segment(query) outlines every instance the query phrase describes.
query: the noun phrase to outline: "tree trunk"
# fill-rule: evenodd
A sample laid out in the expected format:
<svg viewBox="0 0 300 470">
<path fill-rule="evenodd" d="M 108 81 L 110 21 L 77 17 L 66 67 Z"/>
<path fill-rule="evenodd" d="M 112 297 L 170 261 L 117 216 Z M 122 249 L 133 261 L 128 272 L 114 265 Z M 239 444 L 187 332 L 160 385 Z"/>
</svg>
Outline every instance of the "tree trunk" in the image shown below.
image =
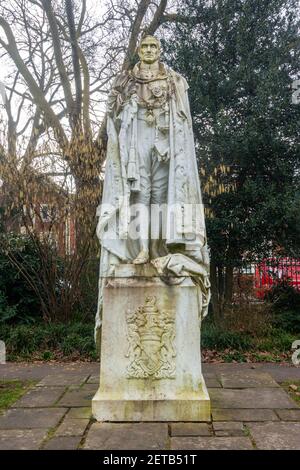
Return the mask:
<svg viewBox="0 0 300 470">
<path fill-rule="evenodd" d="M 225 277 L 225 290 L 224 301 L 226 307 L 232 303 L 233 289 L 233 267 L 232 265 L 228 265 L 226 266 Z"/>
<path fill-rule="evenodd" d="M 212 261 L 210 266 L 210 270 L 211 292 L 211 298 L 213 313 L 214 319 L 219 322 L 220 314 L 220 307 L 219 294 L 218 283 L 217 268 L 216 264 Z"/>
</svg>

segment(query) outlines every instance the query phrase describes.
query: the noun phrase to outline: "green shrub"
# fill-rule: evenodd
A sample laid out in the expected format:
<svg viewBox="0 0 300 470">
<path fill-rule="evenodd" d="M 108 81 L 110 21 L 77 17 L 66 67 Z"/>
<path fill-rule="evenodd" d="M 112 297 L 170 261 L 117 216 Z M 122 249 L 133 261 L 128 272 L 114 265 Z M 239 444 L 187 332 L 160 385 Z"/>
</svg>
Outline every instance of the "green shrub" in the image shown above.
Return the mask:
<svg viewBox="0 0 300 470">
<path fill-rule="evenodd" d="M 224 350 L 229 348 L 239 350 L 246 350 L 250 349 L 253 345 L 253 339 L 249 334 L 241 332 L 231 331 L 227 331 L 208 322 L 204 322 L 203 325 L 201 340 L 203 348 L 208 349 Z"/>
<path fill-rule="evenodd" d="M 294 340 L 297 339 L 294 335 L 286 331 L 279 328 L 274 328 L 270 331 L 269 335 L 261 339 L 257 343 L 259 349 L 265 351 L 271 351 L 286 352 L 291 351 L 291 346 Z"/>
<path fill-rule="evenodd" d="M 39 274 L 41 267 L 36 252 L 35 246 L 29 237 L 9 234 L 0 234 L 0 323 L 14 323 L 19 322 L 32 323 L 41 318 L 41 313 L 40 302 L 35 291 L 24 277 L 20 270 L 12 260 L 12 257 L 21 266 L 25 266 L 27 271 L 34 273 L 37 283 L 36 288 L 42 288 L 38 284 Z M 7 255 L 9 250 L 10 256 Z"/>
<path fill-rule="evenodd" d="M 300 292 L 295 289 L 285 281 L 273 287 L 267 295 L 267 300 L 271 302 L 272 304 L 274 314 L 274 318 L 273 322 L 275 327 L 291 333 L 300 333 Z"/>
<path fill-rule="evenodd" d="M 59 323 L 46 325 L 41 324 L 33 325 L 0 325 L 0 338 L 5 341 L 8 355 L 8 359 L 12 360 L 18 358 L 33 358 L 47 360 L 58 358 L 69 359 L 67 358 L 86 359 L 97 359 L 93 336 L 94 330 L 94 324 L 87 324 L 77 323 L 63 324 Z"/>
</svg>

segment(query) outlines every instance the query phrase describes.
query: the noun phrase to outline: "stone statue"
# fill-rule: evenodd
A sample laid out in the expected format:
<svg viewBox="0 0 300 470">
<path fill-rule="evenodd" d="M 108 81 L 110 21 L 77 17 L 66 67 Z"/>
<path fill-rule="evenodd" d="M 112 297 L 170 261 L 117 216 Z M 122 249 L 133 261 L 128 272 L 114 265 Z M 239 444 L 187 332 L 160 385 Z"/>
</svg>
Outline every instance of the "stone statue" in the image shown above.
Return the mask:
<svg viewBox="0 0 300 470">
<path fill-rule="evenodd" d="M 108 142 L 102 203 L 98 210 L 99 220 L 97 232 L 101 245 L 98 309 L 96 319 L 96 341 L 101 352 L 100 367 L 100 386 L 92 402 L 93 416 L 100 421 L 197 421 L 210 419 L 210 403 L 201 368 L 200 333 L 202 319 L 207 313 L 210 295 L 209 268 L 204 218 L 187 90 L 188 86 L 185 79 L 160 61 L 160 42 L 152 36 L 142 38 L 138 51 L 140 60 L 130 71 L 124 71 L 116 78 L 109 97 L 107 126 Z"/>
<path fill-rule="evenodd" d="M 201 317 L 206 315 L 210 296 L 208 271 L 209 263 L 206 241 L 204 215 L 195 152 L 191 117 L 187 92 L 188 86 L 184 78 L 160 61 L 160 42 L 154 36 L 146 36 L 141 41 L 138 51 L 140 62 L 135 65 L 132 70 L 122 72 L 115 80 L 108 101 L 108 112 L 107 131 L 108 137 L 107 158 L 102 203 L 98 210 L 99 221 L 97 231 L 101 246 L 101 254 L 98 310 L 96 318 L 96 338 L 101 324 L 103 280 L 108 277 L 113 276 L 116 265 L 123 263 L 143 264 L 151 262 L 161 276 L 176 275 L 191 275 L 201 289 Z M 130 225 L 134 221 L 133 227 L 140 230 L 130 234 Z"/>
</svg>

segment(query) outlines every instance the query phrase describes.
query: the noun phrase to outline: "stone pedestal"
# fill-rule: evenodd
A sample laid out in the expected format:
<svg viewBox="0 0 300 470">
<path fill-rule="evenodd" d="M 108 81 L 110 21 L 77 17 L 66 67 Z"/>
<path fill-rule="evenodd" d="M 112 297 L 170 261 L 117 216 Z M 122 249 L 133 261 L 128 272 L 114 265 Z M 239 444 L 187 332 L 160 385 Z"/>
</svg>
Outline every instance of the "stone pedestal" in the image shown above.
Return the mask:
<svg viewBox="0 0 300 470">
<path fill-rule="evenodd" d="M 163 281 L 151 265 L 121 265 L 116 268 L 115 278 L 107 278 L 103 299 L 103 318 L 101 338 L 100 386 L 92 402 L 93 415 L 99 421 L 210 421 L 210 401 L 201 370 L 200 339 L 200 331 L 197 287 L 193 283 L 190 278 L 181 278 L 171 277 Z"/>
</svg>

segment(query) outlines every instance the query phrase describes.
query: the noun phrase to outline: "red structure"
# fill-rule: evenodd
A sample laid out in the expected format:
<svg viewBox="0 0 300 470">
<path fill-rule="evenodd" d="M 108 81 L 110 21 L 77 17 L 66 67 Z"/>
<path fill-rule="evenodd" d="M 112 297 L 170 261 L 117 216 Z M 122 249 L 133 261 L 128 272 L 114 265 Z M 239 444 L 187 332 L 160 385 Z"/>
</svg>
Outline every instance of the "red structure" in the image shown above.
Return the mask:
<svg viewBox="0 0 300 470">
<path fill-rule="evenodd" d="M 260 299 L 264 299 L 265 294 L 275 285 L 279 282 L 285 281 L 298 290 L 300 290 L 300 259 L 284 257 L 286 258 L 268 258 L 256 265 L 254 277 L 254 288 L 256 297 Z"/>
</svg>

